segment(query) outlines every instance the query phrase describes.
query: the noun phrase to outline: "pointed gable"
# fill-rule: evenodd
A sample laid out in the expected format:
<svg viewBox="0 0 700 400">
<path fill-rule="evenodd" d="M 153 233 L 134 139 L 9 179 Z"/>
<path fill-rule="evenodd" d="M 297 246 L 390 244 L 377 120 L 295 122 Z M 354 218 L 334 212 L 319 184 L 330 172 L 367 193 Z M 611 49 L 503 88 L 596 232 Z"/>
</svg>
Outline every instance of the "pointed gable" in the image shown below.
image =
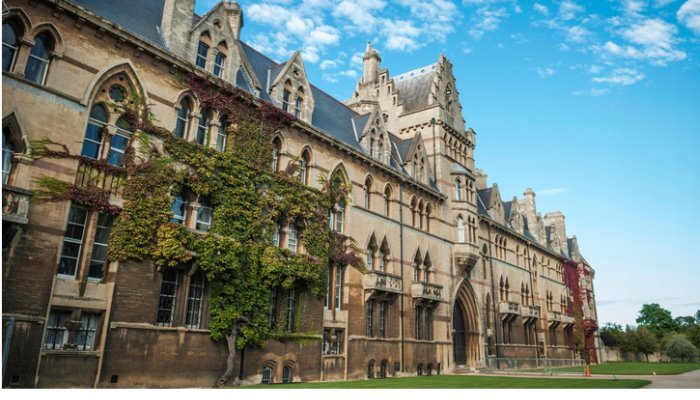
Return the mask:
<svg viewBox="0 0 700 400">
<path fill-rule="evenodd" d="M 502 224 L 505 224 L 505 212 L 502 200 L 501 199 L 499 190 L 498 185 L 494 183 L 490 192 L 490 197 L 486 205 L 489 213 L 493 219 Z"/>
<path fill-rule="evenodd" d="M 301 55 L 297 50 L 286 63 L 278 65 L 271 69 L 269 73 L 271 79 L 269 90 L 270 97 L 277 106 L 293 114 L 298 118 L 311 124 L 314 107 L 314 98 Z"/>
<path fill-rule="evenodd" d="M 354 121 L 363 123 L 358 127 L 356 126 L 358 136 L 358 140 L 367 154 L 385 164 L 389 163 L 391 155 L 391 143 L 382 116 L 382 112 L 377 106 L 371 113 L 358 117 Z"/>
</svg>

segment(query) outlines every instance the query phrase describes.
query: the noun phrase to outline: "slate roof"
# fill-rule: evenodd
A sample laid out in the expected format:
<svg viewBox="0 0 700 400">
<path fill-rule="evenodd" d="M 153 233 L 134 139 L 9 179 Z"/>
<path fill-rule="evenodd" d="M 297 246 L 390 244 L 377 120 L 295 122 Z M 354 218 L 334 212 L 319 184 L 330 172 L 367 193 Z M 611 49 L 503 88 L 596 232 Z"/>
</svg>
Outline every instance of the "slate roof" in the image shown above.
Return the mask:
<svg viewBox="0 0 700 400">
<path fill-rule="evenodd" d="M 471 170 L 468 168 L 463 166 L 457 162 L 453 162 L 452 167 L 452 172 L 459 173 L 471 173 Z"/>
<path fill-rule="evenodd" d="M 399 96 L 403 103 L 403 111 L 407 112 L 419 109 L 428 106 L 431 86 L 434 78 L 435 68 L 435 64 L 421 69 L 402 74 L 393 78 L 395 87 L 399 92 Z"/>
<path fill-rule="evenodd" d="M 511 217 L 512 204 L 512 201 L 507 201 L 509 202 L 504 202 L 503 201 L 505 221 L 509 221 Z"/>
<path fill-rule="evenodd" d="M 491 188 L 486 189 L 481 189 L 477 190 L 477 214 L 487 217 L 491 220 L 491 216 L 488 213 L 487 209 L 485 205 L 486 204 L 485 199 L 487 200 L 490 198 L 490 194 Z"/>
<path fill-rule="evenodd" d="M 367 124 L 368 121 L 370 117 L 369 113 L 361 115 L 360 115 L 353 117 L 353 120 L 352 120 L 354 128 L 354 132 L 358 141 L 362 136 L 362 132 Z"/>
<path fill-rule="evenodd" d="M 395 136 L 390 134 L 391 139 L 394 141 L 402 162 L 406 162 L 409 151 L 412 143 L 411 139 L 402 140 Z"/>
<path fill-rule="evenodd" d="M 161 23 L 164 0 L 72 0 L 77 4 L 119 25 L 134 34 L 162 48 L 167 48 L 159 31 L 159 27 Z"/>
</svg>

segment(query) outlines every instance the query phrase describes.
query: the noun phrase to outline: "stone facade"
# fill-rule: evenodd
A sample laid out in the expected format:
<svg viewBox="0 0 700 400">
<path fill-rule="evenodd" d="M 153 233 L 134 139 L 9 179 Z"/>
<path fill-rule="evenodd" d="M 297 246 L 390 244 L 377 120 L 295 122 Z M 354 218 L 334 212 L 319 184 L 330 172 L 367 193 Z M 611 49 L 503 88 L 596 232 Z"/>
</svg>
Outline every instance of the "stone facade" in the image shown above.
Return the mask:
<svg viewBox="0 0 700 400">
<path fill-rule="evenodd" d="M 137 93 L 146 100 L 158 122 L 191 141 L 198 141 L 196 126 L 202 114 L 195 96 L 183 89 L 178 77 L 192 70 L 222 85 L 234 85 L 297 116 L 298 122 L 278 134 L 279 166 L 304 157 L 308 167 L 306 182 L 315 187 L 319 176 L 341 171 L 352 186 L 352 198 L 341 221 L 343 233 L 357 240 L 370 266 L 365 274 L 347 267 L 329 280 L 329 302 L 309 297 L 301 310 L 306 330 L 318 332 L 318 340 L 304 343 L 270 341 L 262 348 L 245 348 L 237 360 L 236 375 L 245 383 L 296 381 L 360 379 L 369 377 L 445 373 L 472 369 L 505 368 L 520 359 L 519 365 L 535 365 L 543 360 L 578 358 L 567 344 L 574 323 L 567 304 L 573 296 L 584 296 L 584 319 L 596 321 L 593 270 L 579 253 L 576 238 L 567 238 L 563 213 L 538 214 L 534 194 L 529 188 L 522 199 L 502 200 L 496 184 L 488 186 L 486 174 L 474 167 L 475 131 L 466 127 L 450 61 L 442 55 L 434 64 L 393 77 L 382 67 L 380 54 L 368 44 L 364 59 L 364 73 L 350 99 L 342 104 L 310 84 L 299 52 L 279 65 L 239 40 L 244 14 L 237 3 L 221 2 L 203 16 L 194 15 L 194 0 L 124 1 L 111 8 L 96 0 L 6 0 L 8 11 L 3 17 L 3 53 L 11 56 L 3 65 L 3 329 L 7 361 L 3 363 L 3 387 L 165 387 L 212 386 L 226 365 L 226 344 L 209 338 L 206 283 L 201 289 L 200 319 L 195 326 L 186 321 L 194 278 L 185 271 L 166 278 L 150 261 L 110 263 L 103 273 L 90 267 L 101 245 L 97 234 L 106 224 L 97 212 L 80 213 L 79 204 L 29 201 L 38 188 L 36 180 L 46 175 L 79 185 L 97 185 L 110 192 L 111 203 L 122 205 L 120 175 L 101 176 L 77 159 L 32 159 L 29 142 L 46 138 L 66 145 L 71 154 L 85 154 L 89 127 L 99 125 L 108 138 L 117 138 L 124 129 L 116 112 L 106 107 L 104 121 L 94 114 L 96 105 L 109 104 L 114 88 Z M 563 281 L 563 262 L 573 260 L 584 273 L 581 293 L 570 293 Z M 168 286 L 173 303 L 168 327 L 158 323 L 159 302 Z M 116 144 L 104 138 L 96 144 L 95 158 L 119 157 Z M 211 115 L 207 126 L 213 138 L 221 123 L 218 115 Z M 70 254 L 71 234 L 79 224 L 78 251 Z M 203 145 L 219 148 L 215 139 Z M 12 28 L 16 41 L 4 33 Z"/>
</svg>

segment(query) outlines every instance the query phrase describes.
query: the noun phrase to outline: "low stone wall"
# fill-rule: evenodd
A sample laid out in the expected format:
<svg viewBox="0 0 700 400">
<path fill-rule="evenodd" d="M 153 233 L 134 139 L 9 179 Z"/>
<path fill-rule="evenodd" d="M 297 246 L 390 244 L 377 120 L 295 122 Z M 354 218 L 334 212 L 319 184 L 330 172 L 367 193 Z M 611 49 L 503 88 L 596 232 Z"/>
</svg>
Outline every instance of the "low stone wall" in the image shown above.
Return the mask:
<svg viewBox="0 0 700 400">
<path fill-rule="evenodd" d="M 603 363 L 608 362 L 624 361 L 637 362 L 647 361 L 647 359 L 645 355 L 641 353 L 625 353 L 616 348 L 611 348 L 603 345 L 600 350 L 602 361 Z M 648 355 L 648 361 L 651 362 L 669 362 L 671 361 L 669 357 L 659 352 Z"/>
</svg>

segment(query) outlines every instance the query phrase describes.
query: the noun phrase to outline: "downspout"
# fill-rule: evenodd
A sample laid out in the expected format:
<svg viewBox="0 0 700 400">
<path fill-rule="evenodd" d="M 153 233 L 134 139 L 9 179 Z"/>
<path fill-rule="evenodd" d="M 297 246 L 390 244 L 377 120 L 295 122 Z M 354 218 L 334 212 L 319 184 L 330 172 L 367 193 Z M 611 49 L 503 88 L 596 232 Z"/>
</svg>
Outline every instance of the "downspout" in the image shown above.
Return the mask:
<svg viewBox="0 0 700 400">
<path fill-rule="evenodd" d="M 404 278 L 404 251 L 403 228 L 403 183 L 402 179 L 399 183 L 399 215 L 400 237 L 400 273 L 402 285 L 403 290 Z M 400 326 L 401 338 L 401 345 L 400 349 L 401 359 L 401 372 L 405 372 L 405 327 L 404 298 L 404 294 L 402 289 L 400 304 L 400 308 L 401 322 Z"/>
<path fill-rule="evenodd" d="M 497 313 L 497 306 L 496 295 L 497 293 L 495 281 L 493 265 L 493 261 L 491 256 L 492 252 L 492 248 L 491 225 L 487 222 L 488 237 L 489 249 L 489 254 L 484 256 L 488 256 L 491 273 L 492 289 L 493 296 L 494 300 L 492 305 L 494 314 L 494 325 L 496 336 L 495 342 L 496 352 L 496 359 L 497 369 L 501 370 L 500 369 L 500 340 L 499 340 L 502 335 L 501 328 L 501 318 L 499 313 Z M 496 317 L 498 317 L 498 323 L 496 323 Z M 500 295 L 498 299 L 500 302 Z"/>
</svg>

